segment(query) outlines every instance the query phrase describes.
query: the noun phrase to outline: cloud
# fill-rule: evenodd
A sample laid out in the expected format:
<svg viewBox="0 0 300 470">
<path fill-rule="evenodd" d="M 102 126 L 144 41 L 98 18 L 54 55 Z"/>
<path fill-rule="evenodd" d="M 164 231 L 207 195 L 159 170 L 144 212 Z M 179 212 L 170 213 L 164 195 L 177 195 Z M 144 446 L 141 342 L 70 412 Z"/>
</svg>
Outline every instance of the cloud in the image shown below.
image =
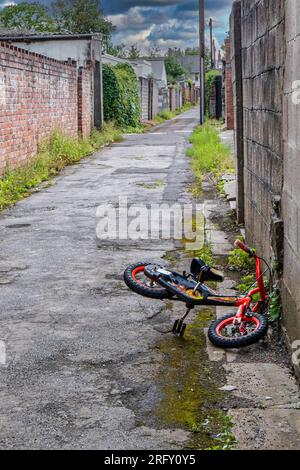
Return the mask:
<svg viewBox="0 0 300 470">
<path fill-rule="evenodd" d="M 157 46 L 164 47 L 168 47 L 172 45 L 179 47 L 196 46 L 198 43 L 198 0 L 103 0 L 102 4 L 105 12 L 113 23 L 118 27 L 113 39 L 115 43 L 121 42 L 126 43 L 137 37 L 143 46 L 147 43 Z M 205 0 L 207 21 L 212 16 L 214 23 L 214 34 L 218 42 L 222 42 L 228 29 L 228 18 L 232 2 L 232 0 Z"/>
<path fill-rule="evenodd" d="M 113 42 L 116 44 L 124 43 L 129 45 L 136 43 L 142 47 L 150 45 L 162 47 L 176 46 L 181 48 L 197 46 L 198 42 L 198 0 L 102 0 L 102 6 L 105 14 L 117 28 L 113 36 Z M 228 18 L 233 0 L 206 0 L 205 3 L 207 21 L 211 16 L 214 21 L 214 34 L 219 43 L 222 43 L 228 29 Z M 21 0 L 0 0 L 0 8 L 9 3 L 20 3 Z M 44 4 L 49 6 L 52 0 L 39 0 Z"/>
<path fill-rule="evenodd" d="M 14 1 L 4 0 L 5 1 L 1 0 L 3 1 L 0 0 L 0 9 L 7 7 L 5 6 L 15 5 L 16 3 Z"/>
</svg>

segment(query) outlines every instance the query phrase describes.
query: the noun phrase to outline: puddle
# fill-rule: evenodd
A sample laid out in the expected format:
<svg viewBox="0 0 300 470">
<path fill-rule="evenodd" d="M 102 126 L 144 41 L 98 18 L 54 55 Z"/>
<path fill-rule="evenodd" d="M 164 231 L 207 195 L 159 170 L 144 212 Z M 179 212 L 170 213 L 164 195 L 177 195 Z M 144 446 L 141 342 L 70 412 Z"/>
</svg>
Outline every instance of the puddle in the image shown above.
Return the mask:
<svg viewBox="0 0 300 470">
<path fill-rule="evenodd" d="M 149 183 L 139 182 L 135 183 L 136 186 L 145 188 L 146 189 L 157 189 L 166 186 L 167 183 L 161 180 L 158 180 L 153 183 Z"/>
<path fill-rule="evenodd" d="M 184 429 L 193 434 L 186 448 L 199 449 L 224 448 L 232 438 L 230 434 L 230 422 L 222 407 L 225 394 L 218 389 L 224 381 L 224 371 L 212 366 L 205 351 L 206 341 L 203 330 L 214 317 L 214 309 L 207 308 L 200 311 L 194 321 L 187 326 L 185 337 L 181 339 L 170 335 L 162 340 L 157 347 L 164 356 L 162 368 L 157 379 L 162 393 L 162 398 L 156 409 L 156 415 L 164 425 Z"/>
</svg>

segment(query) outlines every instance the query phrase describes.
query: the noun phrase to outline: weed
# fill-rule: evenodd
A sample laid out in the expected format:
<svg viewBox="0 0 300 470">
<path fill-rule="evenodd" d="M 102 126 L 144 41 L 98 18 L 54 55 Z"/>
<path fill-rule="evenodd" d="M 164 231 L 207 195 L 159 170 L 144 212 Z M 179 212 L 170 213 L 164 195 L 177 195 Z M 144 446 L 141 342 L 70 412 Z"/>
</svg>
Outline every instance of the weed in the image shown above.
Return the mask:
<svg viewBox="0 0 300 470">
<path fill-rule="evenodd" d="M 276 322 L 277 321 L 281 318 L 282 312 L 281 296 L 278 288 L 275 288 L 271 294 L 270 296 L 269 315 L 272 322 Z"/>
<path fill-rule="evenodd" d="M 255 259 L 250 257 L 248 254 L 243 251 L 239 249 L 235 249 L 229 253 L 228 262 L 229 267 L 234 270 L 247 273 L 252 272 L 255 267 Z"/>
<path fill-rule="evenodd" d="M 8 169 L 0 180 L 0 210 L 2 210 L 28 195 L 43 182 L 50 179 L 61 171 L 66 166 L 76 163 L 96 150 L 111 142 L 122 139 L 119 131 L 114 128 L 113 124 L 106 124 L 101 132 L 94 130 L 89 138 L 84 139 L 80 138 L 76 139 L 72 137 L 67 136 L 60 131 L 53 132 L 49 140 L 43 142 L 40 146 L 37 156 L 33 158 L 26 164 L 16 169 Z"/>
<path fill-rule="evenodd" d="M 163 181 L 161 180 L 157 180 L 153 183 L 148 183 L 140 182 L 136 183 L 136 186 L 142 187 L 146 189 L 157 189 L 165 186 L 167 184 Z"/>
<path fill-rule="evenodd" d="M 167 120 L 173 119 L 173 118 L 182 113 L 187 111 L 191 108 L 191 104 L 190 103 L 186 103 L 184 106 L 174 111 L 171 111 L 167 109 L 164 110 L 159 113 L 158 114 L 155 118 L 155 122 L 159 124 L 164 122 Z"/>
<path fill-rule="evenodd" d="M 221 141 L 217 127 L 208 122 L 204 125 L 196 128 L 190 138 L 190 142 L 192 145 L 187 151 L 187 155 L 192 158 L 192 168 L 200 183 L 202 182 L 202 175 L 205 173 L 211 173 L 218 178 L 227 171 L 233 168 L 233 162 L 231 154 L 231 150 L 229 146 L 224 145 Z"/>
<path fill-rule="evenodd" d="M 256 276 L 253 274 L 249 274 L 251 275 L 246 275 L 241 278 L 241 282 L 237 287 L 237 288 L 242 294 L 247 293 L 251 290 L 257 287 L 257 283 Z M 253 296 L 253 300 L 256 302 L 260 300 L 260 294 L 258 293 Z M 264 283 L 267 291 L 269 288 L 269 281 L 266 279 L 264 279 Z"/>
<path fill-rule="evenodd" d="M 205 243 L 203 247 L 200 249 L 195 251 L 194 254 L 195 257 L 200 258 L 208 265 L 213 265 L 213 258 L 212 245 L 209 243 Z"/>
</svg>

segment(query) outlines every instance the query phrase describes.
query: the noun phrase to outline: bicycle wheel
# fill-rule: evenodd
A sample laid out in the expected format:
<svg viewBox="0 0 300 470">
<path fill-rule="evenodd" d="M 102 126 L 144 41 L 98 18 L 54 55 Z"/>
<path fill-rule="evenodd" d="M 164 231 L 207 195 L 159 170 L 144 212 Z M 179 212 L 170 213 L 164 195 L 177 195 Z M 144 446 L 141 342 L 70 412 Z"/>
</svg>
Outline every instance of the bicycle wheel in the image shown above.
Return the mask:
<svg viewBox="0 0 300 470">
<path fill-rule="evenodd" d="M 144 272 L 146 266 L 151 263 L 140 262 L 132 265 L 127 268 L 124 273 L 124 281 L 129 288 L 136 293 L 142 296 L 155 299 L 163 300 L 172 297 L 172 294 L 162 287 L 157 284 L 146 277 Z"/>
<path fill-rule="evenodd" d="M 266 315 L 253 314 L 250 318 L 245 320 L 241 325 L 235 325 L 235 316 L 231 314 L 223 317 L 213 322 L 210 326 L 208 332 L 208 336 L 210 340 L 215 346 L 226 349 L 240 348 L 248 346 L 256 343 L 266 335 L 268 330 L 268 320 Z"/>
</svg>

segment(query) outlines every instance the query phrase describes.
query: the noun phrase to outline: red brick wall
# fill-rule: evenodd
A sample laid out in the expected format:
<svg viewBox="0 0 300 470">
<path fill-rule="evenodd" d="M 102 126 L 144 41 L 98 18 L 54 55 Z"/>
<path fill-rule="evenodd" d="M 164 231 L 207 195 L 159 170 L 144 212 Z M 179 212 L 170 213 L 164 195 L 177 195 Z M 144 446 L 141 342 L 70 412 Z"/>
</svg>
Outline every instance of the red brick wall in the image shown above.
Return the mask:
<svg viewBox="0 0 300 470">
<path fill-rule="evenodd" d="M 83 137 L 87 137 L 91 132 L 93 121 L 92 117 L 93 115 L 92 86 L 93 88 L 92 75 L 92 68 L 84 68 L 80 67 L 78 74 L 78 131 Z"/>
<path fill-rule="evenodd" d="M 234 121 L 233 100 L 233 96 L 232 73 L 231 59 L 230 44 L 230 38 L 225 39 L 225 58 L 226 62 L 225 69 L 225 121 L 227 129 L 234 129 Z"/>
<path fill-rule="evenodd" d="M 64 63 L 33 53 L 28 52 L 5 43 L 0 43 L 0 176 L 7 167 L 14 168 L 24 163 L 37 153 L 39 143 L 50 135 L 54 129 L 59 128 L 69 135 L 77 136 L 78 130 L 78 92 L 77 69 L 76 62 Z M 85 94 L 82 117 L 82 126 L 83 132 L 86 136 L 91 128 L 91 118 L 90 107 L 85 105 L 90 85 L 91 78 L 87 79 L 88 73 L 84 72 L 82 78 L 83 82 L 82 87 Z M 85 117 L 85 113 L 89 113 L 89 117 Z"/>
</svg>

